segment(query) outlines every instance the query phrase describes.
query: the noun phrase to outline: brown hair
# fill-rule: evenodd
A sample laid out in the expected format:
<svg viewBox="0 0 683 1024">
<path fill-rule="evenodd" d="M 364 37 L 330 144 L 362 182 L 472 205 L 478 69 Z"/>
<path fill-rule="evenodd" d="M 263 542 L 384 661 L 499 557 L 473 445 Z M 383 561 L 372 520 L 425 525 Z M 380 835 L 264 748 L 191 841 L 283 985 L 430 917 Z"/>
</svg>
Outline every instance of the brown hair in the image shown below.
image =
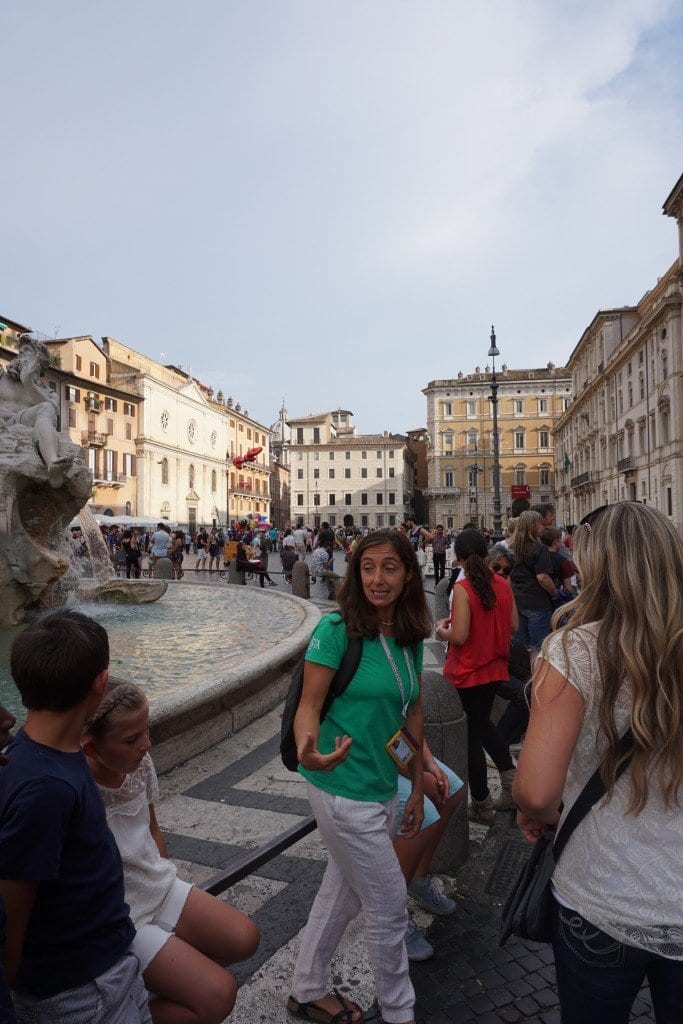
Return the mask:
<svg viewBox="0 0 683 1024">
<path fill-rule="evenodd" d="M 96 741 L 103 739 L 110 726 L 111 719 L 118 711 L 136 709 L 143 706 L 147 701 L 145 693 L 138 687 L 124 679 L 110 676 L 107 682 L 103 698 L 97 709 L 84 724 L 83 735 Z"/>
<path fill-rule="evenodd" d="M 562 531 L 555 527 L 544 527 L 539 536 L 539 540 L 546 546 L 549 547 L 558 539 L 562 537 Z"/>
<path fill-rule="evenodd" d="M 337 596 L 341 616 L 350 635 L 375 637 L 380 633 L 377 612 L 365 597 L 360 568 L 363 553 L 373 547 L 389 544 L 408 572 L 408 576 L 398 600 L 394 616 L 394 635 L 398 644 L 403 647 L 414 646 L 431 635 L 432 617 L 425 596 L 421 572 L 414 549 L 404 534 L 395 529 L 382 529 L 367 535 L 354 550 Z"/>
</svg>

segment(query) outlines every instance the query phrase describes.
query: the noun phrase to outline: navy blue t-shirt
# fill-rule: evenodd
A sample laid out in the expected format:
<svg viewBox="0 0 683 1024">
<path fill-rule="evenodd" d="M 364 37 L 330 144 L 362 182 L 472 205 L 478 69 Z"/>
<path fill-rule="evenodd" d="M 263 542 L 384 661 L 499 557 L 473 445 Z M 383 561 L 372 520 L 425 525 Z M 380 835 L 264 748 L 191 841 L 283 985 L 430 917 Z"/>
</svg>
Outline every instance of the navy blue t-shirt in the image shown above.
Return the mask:
<svg viewBox="0 0 683 1024">
<path fill-rule="evenodd" d="M 8 750 L 9 764 L 0 770 L 0 878 L 39 882 L 37 897 L 27 927 L 21 962 L 15 984 L 17 990 L 42 998 L 88 983 L 109 969 L 129 948 L 135 933 L 124 898 L 123 869 L 116 843 L 107 825 L 103 802 L 82 752 L 64 753 L 31 740 L 22 728 Z"/>
</svg>

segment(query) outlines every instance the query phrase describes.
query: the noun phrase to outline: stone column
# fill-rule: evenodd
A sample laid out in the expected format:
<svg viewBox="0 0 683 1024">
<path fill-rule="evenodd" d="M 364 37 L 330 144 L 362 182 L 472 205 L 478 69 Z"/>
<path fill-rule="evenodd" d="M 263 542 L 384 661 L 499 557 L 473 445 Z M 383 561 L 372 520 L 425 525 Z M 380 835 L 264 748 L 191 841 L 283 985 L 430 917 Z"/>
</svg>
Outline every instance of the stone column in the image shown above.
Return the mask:
<svg viewBox="0 0 683 1024">
<path fill-rule="evenodd" d="M 455 771 L 467 786 L 467 725 L 461 702 L 455 688 L 437 671 L 425 671 L 422 675 L 421 692 L 425 723 L 425 737 L 434 755 Z M 434 871 L 449 873 L 466 861 L 469 854 L 469 833 L 467 817 L 467 795 L 454 814 L 432 860 Z"/>
</svg>

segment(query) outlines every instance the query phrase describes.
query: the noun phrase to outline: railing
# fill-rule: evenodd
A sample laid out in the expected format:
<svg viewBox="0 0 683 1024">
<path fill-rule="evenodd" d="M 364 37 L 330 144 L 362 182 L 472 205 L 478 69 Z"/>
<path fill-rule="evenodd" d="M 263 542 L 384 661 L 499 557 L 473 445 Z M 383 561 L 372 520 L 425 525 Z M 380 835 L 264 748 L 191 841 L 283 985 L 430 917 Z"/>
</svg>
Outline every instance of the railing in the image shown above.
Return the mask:
<svg viewBox="0 0 683 1024">
<path fill-rule="evenodd" d="M 589 482 L 590 478 L 590 472 L 587 471 L 573 478 L 571 478 L 570 483 L 571 487 L 577 487 Z"/>
<path fill-rule="evenodd" d="M 82 431 L 82 445 L 87 445 L 97 447 L 103 447 L 107 442 L 108 433 L 95 431 Z"/>
<path fill-rule="evenodd" d="M 199 886 L 210 894 L 218 896 L 228 888 L 254 873 L 258 868 L 267 863 L 315 830 L 317 826 L 314 816 L 309 816 L 297 825 L 280 834 L 276 838 L 261 846 L 254 851 L 246 853 L 237 859 L 225 870 L 211 877 Z"/>
<path fill-rule="evenodd" d="M 621 459 L 617 461 L 617 468 L 618 472 L 626 472 L 630 471 L 634 469 L 632 457 L 628 456 Z"/>
</svg>

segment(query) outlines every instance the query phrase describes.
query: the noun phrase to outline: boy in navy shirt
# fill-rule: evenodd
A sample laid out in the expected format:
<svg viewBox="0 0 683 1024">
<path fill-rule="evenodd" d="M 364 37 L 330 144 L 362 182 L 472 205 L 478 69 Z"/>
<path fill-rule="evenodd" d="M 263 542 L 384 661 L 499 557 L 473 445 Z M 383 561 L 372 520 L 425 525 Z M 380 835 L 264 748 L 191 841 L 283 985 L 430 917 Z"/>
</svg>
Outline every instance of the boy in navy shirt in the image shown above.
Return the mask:
<svg viewBox="0 0 683 1024">
<path fill-rule="evenodd" d="M 13 641 L 11 659 L 12 674 L 28 712 L 26 722 L 8 749 L 9 763 L 0 773 L 0 894 L 5 898 L 7 930 L 4 964 L 9 986 L 13 988 L 17 1021 L 47 1024 L 76 1019 L 101 1024 L 149 1024 L 151 1018 L 137 960 L 129 951 L 134 931 L 124 899 L 122 864 L 116 844 L 107 825 L 103 803 L 80 746 L 83 724 L 100 703 L 108 675 L 109 647 L 106 630 L 91 618 L 73 611 L 59 611 L 30 626 Z"/>
</svg>

